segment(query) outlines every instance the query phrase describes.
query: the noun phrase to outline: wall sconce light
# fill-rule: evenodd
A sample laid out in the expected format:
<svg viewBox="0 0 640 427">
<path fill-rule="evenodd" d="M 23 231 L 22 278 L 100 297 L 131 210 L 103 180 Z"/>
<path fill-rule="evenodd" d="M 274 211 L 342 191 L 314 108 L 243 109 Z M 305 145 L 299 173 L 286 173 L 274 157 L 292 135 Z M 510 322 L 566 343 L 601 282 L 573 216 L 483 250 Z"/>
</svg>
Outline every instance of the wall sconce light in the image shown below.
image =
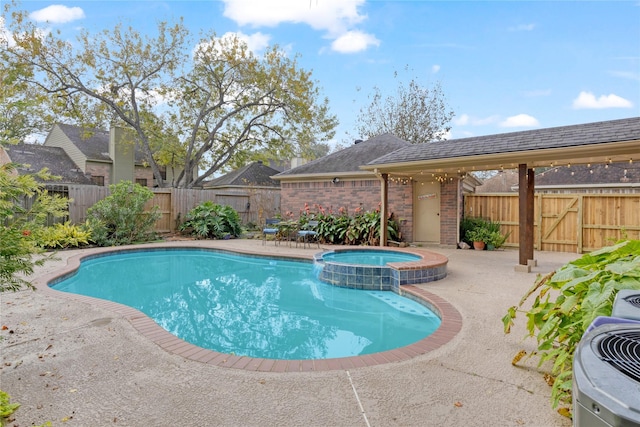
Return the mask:
<svg viewBox="0 0 640 427">
<path fill-rule="evenodd" d="M 334 184 L 336 184 L 341 180 L 337 177 L 334 177 L 331 182 Z"/>
</svg>

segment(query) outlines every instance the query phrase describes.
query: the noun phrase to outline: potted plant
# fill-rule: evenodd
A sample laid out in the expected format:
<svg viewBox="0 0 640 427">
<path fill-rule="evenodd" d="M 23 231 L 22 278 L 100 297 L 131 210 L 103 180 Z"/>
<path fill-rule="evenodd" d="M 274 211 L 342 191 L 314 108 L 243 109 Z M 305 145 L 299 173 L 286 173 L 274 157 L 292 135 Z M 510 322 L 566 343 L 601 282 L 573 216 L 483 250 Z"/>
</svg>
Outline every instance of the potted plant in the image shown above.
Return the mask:
<svg viewBox="0 0 640 427">
<path fill-rule="evenodd" d="M 483 250 L 487 241 L 488 241 L 491 235 L 490 231 L 488 229 L 481 227 L 477 227 L 473 229 L 466 232 L 466 238 L 473 242 L 474 249 L 479 250 Z"/>
<path fill-rule="evenodd" d="M 502 234 L 498 231 L 491 231 L 488 238 L 486 242 L 488 251 L 499 248 L 503 246 L 508 237 L 510 232 L 505 235 Z"/>
</svg>

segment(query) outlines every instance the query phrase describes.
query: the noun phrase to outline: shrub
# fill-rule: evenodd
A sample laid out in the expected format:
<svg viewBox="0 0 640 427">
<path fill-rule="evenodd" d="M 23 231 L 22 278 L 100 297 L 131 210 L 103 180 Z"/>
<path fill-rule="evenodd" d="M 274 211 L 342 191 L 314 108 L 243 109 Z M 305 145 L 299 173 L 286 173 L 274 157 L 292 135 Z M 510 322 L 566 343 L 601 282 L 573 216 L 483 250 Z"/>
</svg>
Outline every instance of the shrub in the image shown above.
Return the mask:
<svg viewBox="0 0 640 427">
<path fill-rule="evenodd" d="M 155 238 L 154 225 L 161 215 L 157 211 L 159 207 L 155 206 L 150 210 L 145 212 L 145 203 L 153 198 L 153 193 L 147 188 L 128 181 L 123 181 L 117 184 L 110 185 L 110 195 L 96 203 L 87 210 L 87 223 L 91 231 L 92 239 L 98 246 L 114 246 L 149 241 Z"/>
<path fill-rule="evenodd" d="M 299 226 L 302 227 L 310 220 L 318 220 L 318 225 L 316 229 L 320 241 L 332 244 L 361 245 L 369 245 L 374 246 L 379 244 L 380 240 L 380 210 L 366 211 L 359 210 L 351 217 L 345 209 L 340 208 L 337 215 L 330 211 L 328 212 L 319 205 L 316 206 L 317 212 L 312 212 L 306 203 L 305 207 L 301 214 L 299 221 Z M 387 227 L 387 237 L 392 240 L 399 240 L 399 226 L 392 213 L 388 218 Z"/>
<path fill-rule="evenodd" d="M 53 253 L 35 260 L 32 256 L 43 252 L 36 244 L 34 237 L 34 232 L 43 227 L 48 216 L 61 217 L 67 214 L 68 201 L 58 196 L 49 196 L 43 186 L 36 181 L 36 177 L 45 180 L 53 179 L 45 170 L 33 175 L 16 175 L 12 172 L 16 169 L 14 164 L 0 165 L 0 292 L 11 290 L 16 291 L 24 287 L 33 287 L 29 282 L 19 276 L 28 276 L 33 273 L 34 266 L 43 265 L 47 260 L 52 259 Z M 26 210 L 24 200 L 28 198 L 32 198 L 33 202 L 30 208 Z"/>
<path fill-rule="evenodd" d="M 238 237 L 242 232 L 240 216 L 231 206 L 214 204 L 212 201 L 205 201 L 191 210 L 186 216 L 186 220 L 180 227 L 181 231 L 196 235 L 199 238 L 211 238 L 220 239 L 228 237 Z"/>
<path fill-rule="evenodd" d="M 38 246 L 47 249 L 78 247 L 88 245 L 91 235 L 90 231 L 86 228 L 82 226 L 72 225 L 68 222 L 62 224 L 58 223 L 52 226 L 40 229 L 34 236 Z"/>
<path fill-rule="evenodd" d="M 546 361 L 552 362 L 551 374 L 553 378 L 552 395 L 553 406 L 557 407 L 561 403 L 570 405 L 571 401 L 573 356 L 578 343 L 586 330 L 597 316 L 611 316 L 613 302 L 618 291 L 622 289 L 640 289 L 640 240 L 628 240 L 585 255 L 542 278 L 539 277 L 533 287 L 523 296 L 518 305 L 511 307 L 503 318 L 505 333 L 509 333 L 518 310 L 532 295 L 536 294 L 532 307 L 526 312 L 528 337 L 535 337 L 537 341 L 540 365 Z M 554 301 L 551 300 L 552 294 L 557 296 Z M 518 355 L 513 364 L 520 360 Z"/>
</svg>

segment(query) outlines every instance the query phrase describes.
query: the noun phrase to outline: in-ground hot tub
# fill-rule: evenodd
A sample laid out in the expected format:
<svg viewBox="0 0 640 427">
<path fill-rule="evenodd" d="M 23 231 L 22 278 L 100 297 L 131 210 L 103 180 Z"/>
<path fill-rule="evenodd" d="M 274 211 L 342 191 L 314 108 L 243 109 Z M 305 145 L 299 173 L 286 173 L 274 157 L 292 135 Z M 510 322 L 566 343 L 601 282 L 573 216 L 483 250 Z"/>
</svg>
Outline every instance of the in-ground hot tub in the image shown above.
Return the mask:
<svg viewBox="0 0 640 427">
<path fill-rule="evenodd" d="M 446 277 L 448 259 L 444 256 L 430 251 L 420 251 L 365 248 L 354 249 L 337 249 L 316 254 L 314 260 L 319 269 L 318 278 L 322 281 L 336 286 L 372 290 L 390 290 L 398 292 L 401 285 L 410 285 L 435 281 Z"/>
</svg>

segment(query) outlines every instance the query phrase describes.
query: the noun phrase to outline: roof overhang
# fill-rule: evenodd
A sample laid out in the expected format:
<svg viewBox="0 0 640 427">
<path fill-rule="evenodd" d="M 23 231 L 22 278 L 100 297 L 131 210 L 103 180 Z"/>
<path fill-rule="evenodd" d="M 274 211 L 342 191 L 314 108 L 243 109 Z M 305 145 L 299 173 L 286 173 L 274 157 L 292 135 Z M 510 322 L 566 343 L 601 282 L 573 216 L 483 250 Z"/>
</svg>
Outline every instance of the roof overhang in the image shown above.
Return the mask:
<svg viewBox="0 0 640 427">
<path fill-rule="evenodd" d="M 640 140 L 595 144 L 558 148 L 551 148 L 536 150 L 516 151 L 514 152 L 434 159 L 395 163 L 365 165 L 360 168 L 378 173 L 389 173 L 409 176 L 417 173 L 452 174 L 460 174 L 474 171 L 508 169 L 516 169 L 521 164 L 526 164 L 528 168 L 544 167 L 573 164 L 590 164 L 632 161 L 640 161 Z"/>
<path fill-rule="evenodd" d="M 329 181 L 335 178 L 344 179 L 377 179 L 375 171 L 367 171 L 363 170 L 361 171 L 337 172 L 333 172 L 310 174 L 302 174 L 284 175 L 280 176 L 276 175 L 271 177 L 272 179 L 281 181 L 282 182 L 290 182 Z"/>
</svg>

